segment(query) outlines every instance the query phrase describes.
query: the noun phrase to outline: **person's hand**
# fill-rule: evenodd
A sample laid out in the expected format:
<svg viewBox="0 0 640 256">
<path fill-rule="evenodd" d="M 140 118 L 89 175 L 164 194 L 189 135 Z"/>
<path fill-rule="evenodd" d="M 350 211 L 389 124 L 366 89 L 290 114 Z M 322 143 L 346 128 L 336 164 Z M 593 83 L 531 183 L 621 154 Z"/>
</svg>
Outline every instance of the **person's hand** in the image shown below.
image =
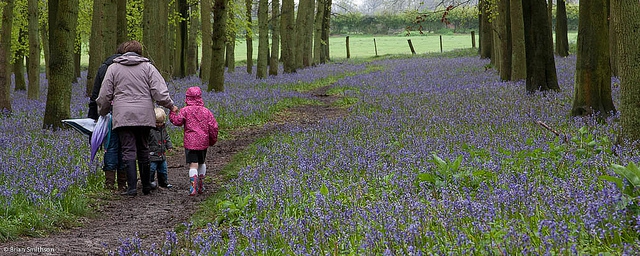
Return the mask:
<svg viewBox="0 0 640 256">
<path fill-rule="evenodd" d="M 179 109 L 177 106 L 173 105 L 172 110 L 171 108 L 171 112 L 177 113 Z"/>
</svg>

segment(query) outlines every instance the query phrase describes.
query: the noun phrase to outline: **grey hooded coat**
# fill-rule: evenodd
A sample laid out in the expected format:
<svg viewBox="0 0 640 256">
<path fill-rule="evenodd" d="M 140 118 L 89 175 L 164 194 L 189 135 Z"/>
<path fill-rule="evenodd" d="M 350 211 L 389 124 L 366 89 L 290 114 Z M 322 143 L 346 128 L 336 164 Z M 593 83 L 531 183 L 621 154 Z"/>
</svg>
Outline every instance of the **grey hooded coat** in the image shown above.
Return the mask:
<svg viewBox="0 0 640 256">
<path fill-rule="evenodd" d="M 113 60 L 113 64 L 109 66 L 106 73 L 97 100 L 98 110 L 100 115 L 107 115 L 112 107 L 112 128 L 132 126 L 142 126 L 155 127 L 155 120 L 154 103 L 169 109 L 173 107 L 174 103 L 169 94 L 166 82 L 150 60 L 132 52 L 128 52 Z"/>
</svg>

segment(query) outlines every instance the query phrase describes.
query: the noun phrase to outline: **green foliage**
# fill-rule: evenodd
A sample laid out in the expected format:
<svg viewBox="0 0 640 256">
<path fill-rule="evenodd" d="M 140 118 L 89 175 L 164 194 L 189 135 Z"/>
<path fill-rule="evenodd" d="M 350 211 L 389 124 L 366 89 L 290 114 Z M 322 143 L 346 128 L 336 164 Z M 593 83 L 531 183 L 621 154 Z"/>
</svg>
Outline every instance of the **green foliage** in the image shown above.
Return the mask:
<svg viewBox="0 0 640 256">
<path fill-rule="evenodd" d="M 450 160 L 448 161 L 441 158 L 435 153 L 433 153 L 429 162 L 433 163 L 435 165 L 435 169 L 431 172 L 418 173 L 416 183 L 419 188 L 424 182 L 427 186 L 427 187 L 434 190 L 433 192 L 437 194 L 437 190 L 453 184 L 463 187 L 477 187 L 481 182 L 494 178 L 496 174 L 482 170 L 473 170 L 461 168 L 463 158 L 460 154 L 455 160 Z"/>
<path fill-rule="evenodd" d="M 255 207 L 255 203 L 254 199 L 252 195 L 243 196 L 238 196 L 225 200 L 218 202 L 216 211 L 220 213 L 215 220 L 214 223 L 219 226 L 225 224 L 223 225 L 233 226 L 239 224 L 240 219 L 246 219 Z"/>
<path fill-rule="evenodd" d="M 632 215 L 636 216 L 640 214 L 640 169 L 632 161 L 626 166 L 612 164 L 611 167 L 615 173 L 621 176 L 622 178 L 606 175 L 599 176 L 599 179 L 606 181 L 612 182 L 617 185 L 615 186 L 622 191 L 622 199 L 620 203 L 620 208 L 627 208 Z"/>
</svg>

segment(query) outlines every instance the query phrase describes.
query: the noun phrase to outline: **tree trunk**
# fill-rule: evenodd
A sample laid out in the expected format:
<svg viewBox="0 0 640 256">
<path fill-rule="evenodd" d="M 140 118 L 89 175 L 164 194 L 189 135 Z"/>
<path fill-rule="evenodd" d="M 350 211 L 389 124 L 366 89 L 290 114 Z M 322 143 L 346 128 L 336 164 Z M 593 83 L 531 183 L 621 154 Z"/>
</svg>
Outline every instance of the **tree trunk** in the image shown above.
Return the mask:
<svg viewBox="0 0 640 256">
<path fill-rule="evenodd" d="M 330 27 L 330 21 L 332 5 L 332 0 L 324 0 L 326 1 L 325 6 L 324 4 L 325 9 L 323 13 L 322 30 L 323 51 L 323 58 L 320 62 L 324 63 L 330 60 L 330 49 L 329 45 Z"/>
<path fill-rule="evenodd" d="M 181 78 L 186 77 L 187 73 L 186 67 L 187 63 L 188 40 L 188 28 L 189 14 L 188 9 L 187 0 L 177 0 L 177 7 L 181 18 L 178 26 L 176 44 L 176 50 L 177 56 L 176 60 L 179 62 L 175 66 L 177 70 L 176 76 Z"/>
<path fill-rule="evenodd" d="M 491 54 L 493 49 L 492 42 L 493 42 L 492 37 L 492 28 L 491 30 L 492 25 L 489 21 L 489 5 L 488 0 L 479 0 L 480 9 L 480 32 L 480 50 L 479 48 L 481 58 L 492 58 Z"/>
<path fill-rule="evenodd" d="M 50 70 L 49 66 L 50 60 L 49 39 L 49 32 L 47 24 L 43 24 L 40 30 L 41 34 L 41 39 L 45 64 L 45 74 L 47 79 L 51 78 L 50 74 Z"/>
<path fill-rule="evenodd" d="M 295 61 L 295 54 L 294 19 L 294 0 L 282 0 L 281 21 L 281 37 L 282 49 L 281 53 L 283 62 L 284 73 L 292 73 L 296 72 Z"/>
<path fill-rule="evenodd" d="M 567 19 L 565 0 L 557 0 L 556 21 L 555 33 L 556 35 L 556 40 L 555 44 L 556 48 L 556 52 L 559 56 L 563 57 L 567 57 L 569 54 L 568 36 Z"/>
<path fill-rule="evenodd" d="M 510 2 L 510 8 L 511 36 L 512 46 L 512 65 L 511 80 L 514 81 L 522 80 L 526 79 L 526 51 L 524 33 L 524 26 L 522 6 L 522 0 L 515 0 Z"/>
<path fill-rule="evenodd" d="M 197 72 L 197 56 L 198 46 L 197 37 L 197 33 L 199 29 L 199 20 L 197 19 L 197 15 L 192 14 L 197 14 L 198 10 L 198 4 L 192 4 L 189 10 L 189 22 L 188 31 L 189 33 L 188 38 L 186 58 L 186 75 L 195 75 Z"/>
<path fill-rule="evenodd" d="M 313 49 L 314 55 L 314 64 L 319 64 L 322 54 L 323 50 L 322 31 L 322 19 L 323 21 L 325 6 L 324 8 L 325 0 L 318 0 L 317 5 L 316 14 L 314 24 L 314 45 L 313 43 L 314 51 Z M 348 59 L 351 56 L 347 56 Z"/>
<path fill-rule="evenodd" d="M 579 27 L 577 43 L 578 47 L 577 52 L 575 89 L 573 105 L 571 113 L 572 116 L 584 116 L 594 114 L 602 117 L 606 117 L 615 112 L 611 94 L 611 73 L 609 64 L 608 17 L 609 10 L 607 4 L 608 0 L 582 0 L 580 4 L 579 17 Z"/>
<path fill-rule="evenodd" d="M 630 0 L 616 2 L 618 3 L 611 6 L 616 8 L 611 11 L 616 14 L 612 16 L 612 20 L 616 34 L 619 36 L 618 41 L 619 58 L 618 63 L 620 82 L 620 107 L 621 139 L 632 141 L 636 141 L 640 140 L 640 104 L 637 103 L 640 96 L 640 29 L 640 6 L 637 1 Z"/>
<path fill-rule="evenodd" d="M 271 12 L 272 10 L 271 27 L 272 29 L 271 36 L 272 34 L 271 52 L 269 63 L 269 75 L 274 75 L 274 76 L 278 74 L 279 62 L 279 52 L 280 30 L 279 25 L 280 13 L 280 5 L 279 0 L 272 0 L 272 7 Z"/>
<path fill-rule="evenodd" d="M 267 75 L 267 70 L 269 45 L 268 34 L 268 0 L 259 0 L 258 11 L 259 42 L 258 49 L 257 67 L 256 74 L 257 78 L 265 78 Z"/>
<path fill-rule="evenodd" d="M 297 38 L 296 61 L 299 67 L 309 67 L 312 63 L 312 54 L 313 32 L 313 28 L 314 20 L 313 22 L 315 4 L 314 0 L 300 0 L 299 3 L 298 13 L 296 21 L 296 32 Z"/>
<path fill-rule="evenodd" d="M 81 43 L 80 44 L 81 39 L 79 35 L 76 35 L 77 38 L 75 39 L 74 48 L 73 58 L 74 68 L 74 76 L 76 81 L 78 80 L 76 79 L 81 77 L 81 52 L 82 48 Z"/>
<path fill-rule="evenodd" d="M 103 45 L 104 53 L 101 60 L 103 60 L 110 55 L 116 52 L 116 49 L 119 44 L 118 39 L 118 32 L 117 21 L 118 9 L 117 0 L 104 0 L 104 5 L 103 9 L 104 13 L 102 27 L 103 25 Z M 115 16 L 115 20 L 113 20 Z"/>
<path fill-rule="evenodd" d="M 51 70 L 44 117 L 43 128 L 47 128 L 51 127 L 58 128 L 62 127 L 62 119 L 70 118 L 70 106 L 72 86 L 74 78 L 73 56 L 78 14 L 78 0 L 49 0 L 49 15 L 48 24 L 53 28 L 50 32 L 51 58 L 50 68 Z"/>
<path fill-rule="evenodd" d="M 202 44 L 202 53 L 200 67 L 200 77 L 202 81 L 208 81 L 209 79 L 211 64 L 211 53 L 212 39 L 211 41 L 212 25 L 211 21 L 212 19 L 212 7 L 211 0 L 202 0 L 200 9 L 201 13 L 201 22 Z"/>
<path fill-rule="evenodd" d="M 525 38 L 527 62 L 527 71 L 526 88 L 527 92 L 532 93 L 536 91 L 559 90 L 553 52 L 553 43 L 551 29 L 546 7 L 546 2 L 543 0 L 523 0 L 523 7 L 525 30 Z"/>
<path fill-rule="evenodd" d="M 613 21 L 619 13 L 614 11 L 619 9 L 618 5 L 620 5 L 619 1 L 610 1 L 609 24 L 609 33 L 610 55 L 610 65 L 612 76 L 619 77 L 619 66 L 620 52 L 618 42 L 618 35 L 615 31 Z"/>
<path fill-rule="evenodd" d="M 246 45 L 246 70 L 248 74 L 252 74 L 253 68 L 253 31 L 251 30 L 253 21 L 252 20 L 252 11 L 253 1 L 251 0 L 245 0 L 246 13 L 247 25 L 249 29 L 247 30 L 245 35 Z"/>
<path fill-rule="evenodd" d="M 147 57 L 151 59 L 156 67 L 161 73 L 165 79 L 169 78 L 171 73 L 170 72 L 171 60 L 169 56 L 168 37 L 168 4 L 167 0 L 145 0 L 143 12 L 143 45 L 145 46 L 143 54 Z"/>
<path fill-rule="evenodd" d="M 512 63 L 512 52 L 510 12 L 509 0 L 501 0 L 497 3 L 499 4 L 498 29 L 497 29 L 500 42 L 500 69 L 499 67 L 501 80 L 506 81 L 511 81 Z"/>
<path fill-rule="evenodd" d="M 93 9 L 91 31 L 91 36 L 89 39 L 89 64 L 87 72 L 87 82 L 85 88 L 85 95 L 89 97 L 92 93 L 94 80 L 98 69 L 106 57 L 106 53 L 104 52 L 103 39 L 103 7 L 103 0 L 94 0 L 93 5 Z"/>
<path fill-rule="evenodd" d="M 126 8 L 127 4 L 127 0 L 117 0 L 117 28 L 116 41 L 116 45 L 118 45 L 129 40 L 128 34 L 127 19 L 127 13 Z M 115 46 L 112 51 L 109 52 L 115 52 Z M 105 58 L 107 57 L 106 55 Z"/>
<path fill-rule="evenodd" d="M 11 34 L 13 19 L 13 14 L 14 4 L 13 0 L 4 0 L 5 5 L 3 9 L 0 37 L 0 89 L 2 93 L 0 93 L 0 113 L 3 111 L 11 111 L 11 87 L 10 64 L 11 42 Z"/>
<path fill-rule="evenodd" d="M 24 48 L 20 48 L 15 50 L 14 57 L 13 69 L 14 77 L 14 83 L 15 85 L 14 90 L 16 91 L 20 90 L 21 91 L 26 91 L 26 83 L 24 75 L 24 70 L 25 66 L 24 63 L 25 53 Z M 18 35 L 18 41 L 20 45 L 26 45 L 28 40 L 28 36 L 27 32 L 20 28 Z"/>
<path fill-rule="evenodd" d="M 226 28 L 227 16 L 228 12 L 227 7 L 227 0 L 215 0 L 213 8 L 214 20 L 213 26 L 212 47 L 212 57 L 211 72 L 208 87 L 208 91 L 223 92 L 224 90 L 224 68 L 225 60 Z"/>
<path fill-rule="evenodd" d="M 227 73 L 233 73 L 235 70 L 235 46 L 236 40 L 235 42 L 235 37 L 228 38 L 229 42 L 226 44 L 225 49 L 226 56 L 225 57 L 225 65 L 227 68 Z M 231 19 L 231 16 L 227 17 Z M 234 23 L 229 23 L 232 24 Z"/>
<path fill-rule="evenodd" d="M 40 56 L 41 50 L 39 38 L 39 18 L 38 0 L 28 0 L 28 16 L 29 46 L 28 78 L 29 83 L 28 88 L 28 99 L 35 100 L 40 97 Z"/>
</svg>

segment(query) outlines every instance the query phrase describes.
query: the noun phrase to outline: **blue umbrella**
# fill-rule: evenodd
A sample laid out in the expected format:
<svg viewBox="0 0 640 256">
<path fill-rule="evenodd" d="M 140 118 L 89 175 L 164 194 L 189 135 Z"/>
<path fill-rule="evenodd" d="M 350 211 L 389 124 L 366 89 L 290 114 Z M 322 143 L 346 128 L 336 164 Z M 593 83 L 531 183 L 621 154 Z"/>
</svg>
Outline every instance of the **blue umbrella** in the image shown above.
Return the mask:
<svg viewBox="0 0 640 256">
<path fill-rule="evenodd" d="M 92 163 L 97 152 L 105 138 L 110 134 L 111 126 L 111 115 L 110 113 L 104 116 L 100 116 L 96 124 L 92 133 L 90 142 L 91 150 L 91 161 Z"/>
</svg>

